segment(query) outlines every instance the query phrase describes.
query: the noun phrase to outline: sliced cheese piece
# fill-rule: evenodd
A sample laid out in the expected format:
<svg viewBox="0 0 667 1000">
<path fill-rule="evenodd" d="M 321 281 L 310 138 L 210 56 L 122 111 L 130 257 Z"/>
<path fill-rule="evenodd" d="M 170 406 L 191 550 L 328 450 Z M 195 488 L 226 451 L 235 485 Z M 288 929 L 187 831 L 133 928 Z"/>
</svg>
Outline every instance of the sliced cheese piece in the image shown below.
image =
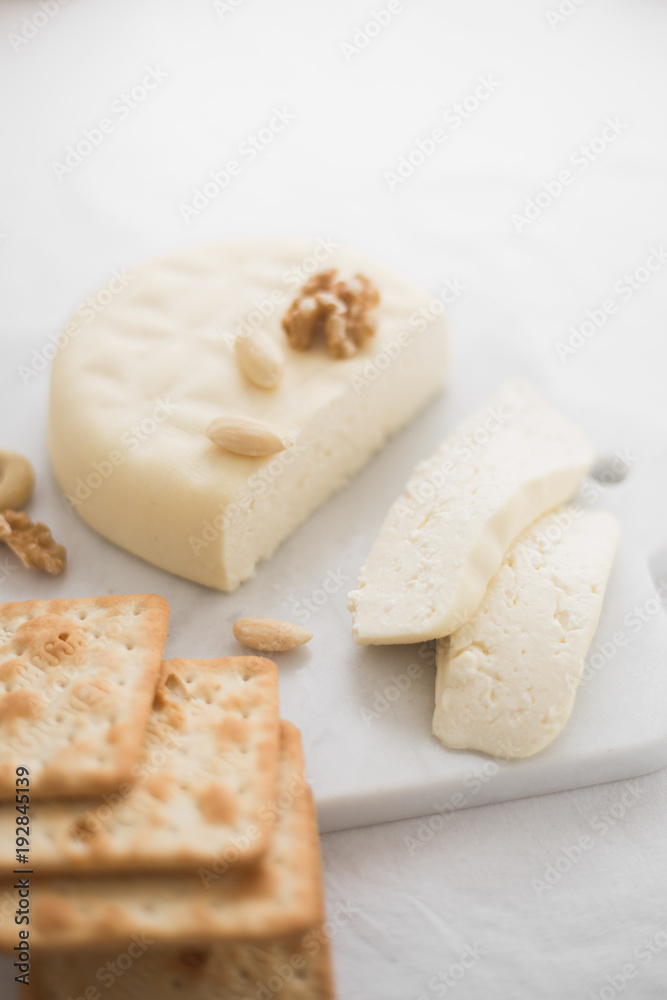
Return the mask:
<svg viewBox="0 0 667 1000">
<path fill-rule="evenodd" d="M 528 757 L 545 748 L 559 735 L 571 714 L 585 659 L 597 626 L 618 538 L 618 524 L 608 512 L 586 512 L 575 506 L 543 517 L 522 534 L 506 556 L 475 615 L 459 631 L 437 643 L 436 705 L 432 733 L 449 748 L 478 750 L 499 757 Z"/>
<path fill-rule="evenodd" d="M 49 432 L 52 463 L 67 503 L 94 529 L 123 548 L 168 571 L 220 590 L 233 591 L 307 516 L 364 465 L 376 450 L 427 403 L 445 381 L 447 355 L 447 330 L 441 317 L 419 326 L 419 313 L 430 297 L 385 266 L 321 240 L 317 243 L 247 241 L 187 249 L 137 268 L 123 291 L 113 283 L 92 300 L 100 309 L 81 308 L 63 335 L 64 346 L 53 365 Z M 280 323 L 288 308 L 309 274 L 327 268 L 337 268 L 342 279 L 363 272 L 378 288 L 377 333 L 356 356 L 341 360 L 332 358 L 321 343 L 304 352 L 290 348 Z M 223 416 L 248 418 L 268 424 L 295 443 L 278 454 L 261 457 L 233 454 L 211 442 L 206 433 L 210 421 Z M 235 336 L 261 328 L 285 359 L 284 377 L 269 390 L 251 383 L 240 368 L 234 351 Z"/>
<path fill-rule="evenodd" d="M 446 636 L 465 623 L 477 608 L 506 551 L 518 534 L 539 516 L 569 499 L 591 466 L 594 456 L 588 440 L 576 427 L 544 403 L 531 388 L 517 382 L 506 384 L 494 399 L 445 440 L 431 458 L 417 466 L 403 494 L 392 507 L 359 577 L 357 589 L 349 595 L 355 641 L 361 644 L 413 643 Z"/>
</svg>

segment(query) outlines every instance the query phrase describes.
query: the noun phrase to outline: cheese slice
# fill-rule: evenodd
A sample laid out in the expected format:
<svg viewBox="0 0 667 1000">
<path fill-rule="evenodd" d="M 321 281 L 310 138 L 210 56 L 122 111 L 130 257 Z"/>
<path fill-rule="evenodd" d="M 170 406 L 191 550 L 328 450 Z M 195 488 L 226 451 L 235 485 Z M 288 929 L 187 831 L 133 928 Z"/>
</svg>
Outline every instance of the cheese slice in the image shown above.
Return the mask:
<svg viewBox="0 0 667 1000">
<path fill-rule="evenodd" d="M 516 382 L 506 384 L 494 399 L 445 440 L 431 458 L 417 466 L 403 494 L 392 506 L 349 600 L 355 641 L 361 644 L 413 643 L 446 636 L 465 623 L 477 608 L 506 551 L 518 534 L 539 516 L 566 501 L 572 495 L 594 461 L 589 441 L 576 427 L 544 403 L 531 388 Z"/>
<path fill-rule="evenodd" d="M 585 659 L 597 626 L 618 538 L 618 524 L 608 512 L 586 512 L 575 506 L 543 517 L 522 534 L 506 556 L 475 615 L 459 631 L 437 643 L 436 705 L 432 733 L 449 748 L 478 750 L 499 757 L 528 757 L 545 748 L 559 735 L 571 714 Z"/>
<path fill-rule="evenodd" d="M 391 270 L 363 256 L 323 240 L 311 243 L 248 241 L 187 249 L 144 265 L 126 277 L 124 290 L 117 279 L 80 309 L 63 334 L 53 366 L 49 432 L 52 463 L 67 504 L 100 534 L 158 567 L 222 591 L 234 590 L 310 513 L 361 468 L 395 431 L 411 419 L 444 384 L 447 358 L 447 331 L 441 316 L 428 323 L 420 316 L 430 297 Z M 376 335 L 356 356 L 334 360 L 320 344 L 303 353 L 290 347 L 281 326 L 282 317 L 309 274 L 334 267 L 345 280 L 363 272 L 380 291 Z M 206 426 L 221 415 L 266 421 L 295 443 L 272 457 L 249 457 L 225 451 L 208 440 Z M 260 328 L 274 340 L 286 359 L 281 384 L 269 390 L 253 385 L 241 372 L 234 353 L 235 336 Z"/>
</svg>

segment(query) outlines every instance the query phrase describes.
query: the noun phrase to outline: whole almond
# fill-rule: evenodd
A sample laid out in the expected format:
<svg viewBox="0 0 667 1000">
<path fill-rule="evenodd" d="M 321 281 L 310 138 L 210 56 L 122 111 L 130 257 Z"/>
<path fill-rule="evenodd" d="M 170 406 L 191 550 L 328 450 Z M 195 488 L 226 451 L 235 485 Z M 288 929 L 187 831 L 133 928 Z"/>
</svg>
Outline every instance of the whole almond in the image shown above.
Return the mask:
<svg viewBox="0 0 667 1000">
<path fill-rule="evenodd" d="M 9 509 L 17 510 L 26 504 L 32 493 L 35 483 L 35 474 L 32 466 L 26 458 L 19 454 L 8 451 L 0 451 L 0 510 Z"/>
<path fill-rule="evenodd" d="M 236 621 L 233 627 L 233 631 L 237 640 L 250 648 L 261 651 L 270 652 L 288 651 L 302 645 L 312 639 L 312 634 L 300 625 L 275 619 L 261 618 L 241 618 Z"/>
<path fill-rule="evenodd" d="M 283 355 L 278 344 L 265 332 L 261 330 L 255 330 L 247 335 L 242 335 L 237 338 L 235 345 L 236 358 L 240 369 L 249 381 L 260 388 L 271 389 L 277 386 L 283 378 L 285 365 Z"/>
<path fill-rule="evenodd" d="M 235 454 L 254 457 L 267 456 L 278 453 L 293 445 L 293 440 L 287 435 L 277 430 L 268 424 L 250 418 L 226 416 L 214 419 L 207 428 L 207 435 L 213 443 Z"/>
</svg>

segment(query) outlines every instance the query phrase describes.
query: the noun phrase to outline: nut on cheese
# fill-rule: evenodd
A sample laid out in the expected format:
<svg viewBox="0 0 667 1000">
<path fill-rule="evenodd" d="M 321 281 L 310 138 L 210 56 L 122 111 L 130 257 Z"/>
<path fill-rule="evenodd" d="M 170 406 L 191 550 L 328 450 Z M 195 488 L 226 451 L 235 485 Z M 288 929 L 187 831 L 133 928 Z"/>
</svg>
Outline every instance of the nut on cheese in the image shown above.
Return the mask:
<svg viewBox="0 0 667 1000">
<path fill-rule="evenodd" d="M 548 746 L 562 731 L 572 710 L 585 659 L 597 626 L 618 539 L 618 524 L 611 513 L 586 511 L 573 506 L 541 518 L 520 536 L 505 558 L 476 613 L 459 631 L 437 643 L 436 705 L 433 720 L 433 734 L 448 748 L 478 750 L 498 757 L 519 758 L 533 755 Z"/>
<path fill-rule="evenodd" d="M 393 434 L 425 406 L 445 381 L 447 362 L 447 332 L 441 317 L 418 333 L 409 319 L 430 297 L 385 266 L 328 242 L 281 242 L 252 240 L 187 249 L 136 268 L 128 284 L 86 324 L 74 317 L 77 332 L 53 362 L 49 427 L 51 460 L 66 502 L 98 533 L 151 563 L 193 581 L 224 591 L 234 590 L 333 492 L 345 484 Z M 307 278 L 323 268 L 336 268 L 341 277 L 364 273 L 379 293 L 380 301 L 373 311 L 377 332 L 350 358 L 332 358 L 322 342 L 303 352 L 290 347 L 281 321 Z M 221 414 L 278 428 L 295 443 L 276 454 L 233 454 L 207 439 L 207 426 Z M 237 361 L 238 338 L 254 330 L 271 339 L 284 363 L 283 375 L 270 389 L 252 382 Z"/>
<path fill-rule="evenodd" d="M 587 439 L 576 427 L 546 404 L 532 388 L 518 382 L 506 383 L 498 394 L 444 441 L 431 458 L 417 466 L 401 497 L 392 505 L 349 600 L 355 641 L 360 644 L 414 643 L 446 636 L 465 623 L 477 608 L 506 551 L 518 534 L 539 516 L 570 499 L 593 462 L 593 451 Z"/>
</svg>

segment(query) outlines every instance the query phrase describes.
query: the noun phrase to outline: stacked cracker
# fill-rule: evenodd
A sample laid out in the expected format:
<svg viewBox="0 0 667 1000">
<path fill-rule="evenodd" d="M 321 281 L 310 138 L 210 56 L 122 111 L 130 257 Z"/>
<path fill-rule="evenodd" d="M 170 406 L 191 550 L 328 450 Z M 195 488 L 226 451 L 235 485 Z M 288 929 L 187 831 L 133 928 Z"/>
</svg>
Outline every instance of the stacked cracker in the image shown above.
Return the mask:
<svg viewBox="0 0 667 1000">
<path fill-rule="evenodd" d="M 169 614 L 167 602 L 153 595 L 129 596 L 0 605 L 0 829 L 0 876 L 5 878 L 3 901 L 14 901 L 16 872 L 32 872 L 30 905 L 31 995 L 40 1000 L 158 998 L 181 997 L 223 1000 L 266 995 L 284 1000 L 331 998 L 328 946 L 321 931 L 323 909 L 318 831 L 297 729 L 278 719 L 278 668 L 269 660 L 254 656 L 203 660 L 162 660 Z M 30 770 L 30 840 L 28 864 L 16 863 L 16 768 Z M 0 948 L 12 951 L 19 940 L 12 907 L 2 907 L 11 916 L 0 922 Z"/>
</svg>

